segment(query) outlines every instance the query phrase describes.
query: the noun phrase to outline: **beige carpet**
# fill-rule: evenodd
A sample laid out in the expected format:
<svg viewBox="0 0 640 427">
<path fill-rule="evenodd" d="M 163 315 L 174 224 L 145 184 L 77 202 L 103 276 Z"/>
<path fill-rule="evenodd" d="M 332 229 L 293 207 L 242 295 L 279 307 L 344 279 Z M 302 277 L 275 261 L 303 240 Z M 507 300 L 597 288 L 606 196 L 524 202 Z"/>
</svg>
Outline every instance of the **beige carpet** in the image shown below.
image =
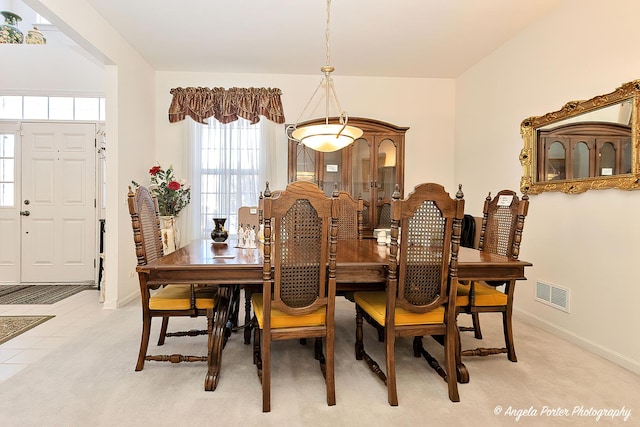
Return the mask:
<svg viewBox="0 0 640 427">
<path fill-rule="evenodd" d="M 459 426 L 640 425 L 640 377 L 576 346 L 516 320 L 515 337 L 519 361 L 511 364 L 504 355 L 464 358 L 471 375 L 471 383 L 459 385 L 461 403 L 449 402 L 445 382 L 421 359 L 413 358 L 410 339 L 402 339 L 397 347 L 399 407 L 388 406 L 385 386 L 369 370 L 363 361 L 355 361 L 353 346 L 355 316 L 352 304 L 341 298 L 337 303 L 336 360 L 337 406 L 327 407 L 323 380 L 310 344 L 305 347 L 294 341 L 273 343 L 272 413 L 261 413 L 261 388 L 252 360 L 251 347 L 244 345 L 241 334 L 233 334 L 224 352 L 222 377 L 216 392 L 203 392 L 205 366 L 201 363 L 172 365 L 168 363 L 147 362 L 143 371 L 134 372 L 139 342 L 141 317 L 139 303 L 133 303 L 111 314 L 93 328 L 54 351 L 50 356 L 32 365 L 0 384 L 0 426 L 385 426 Z M 206 337 L 168 339 L 163 352 L 170 354 L 179 348 L 196 355 L 205 347 Z M 500 316 L 483 317 L 484 342 L 501 341 Z M 383 365 L 383 345 L 377 342 L 372 327 L 367 327 L 365 337 L 368 350 Z M 431 340 L 425 340 L 432 354 L 442 360 L 441 348 Z M 200 319 L 179 319 L 173 327 L 202 323 Z M 622 409 L 631 411 L 625 424 L 623 417 L 604 413 Z M 463 345 L 475 347 L 477 343 L 470 334 L 464 334 Z M 543 414 L 546 408 L 557 410 L 555 416 Z M 159 326 L 157 321 L 152 329 L 155 340 Z"/>
</svg>

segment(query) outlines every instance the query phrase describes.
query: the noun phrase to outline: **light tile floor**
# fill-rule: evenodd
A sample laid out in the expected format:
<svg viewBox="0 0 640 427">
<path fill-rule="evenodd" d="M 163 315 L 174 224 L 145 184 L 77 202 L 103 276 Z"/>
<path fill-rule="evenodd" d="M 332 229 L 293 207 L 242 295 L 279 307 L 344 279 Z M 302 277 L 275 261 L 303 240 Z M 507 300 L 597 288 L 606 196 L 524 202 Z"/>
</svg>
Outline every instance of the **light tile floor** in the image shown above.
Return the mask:
<svg viewBox="0 0 640 427">
<path fill-rule="evenodd" d="M 0 316 L 33 315 L 54 315 L 55 317 L 0 345 L 0 383 L 4 381 L 29 365 L 47 356 L 51 350 L 57 348 L 71 338 L 90 327 L 98 321 L 114 312 L 110 310 L 103 310 L 99 298 L 99 290 L 85 290 L 56 303 L 45 305 L 0 305 Z"/>
</svg>

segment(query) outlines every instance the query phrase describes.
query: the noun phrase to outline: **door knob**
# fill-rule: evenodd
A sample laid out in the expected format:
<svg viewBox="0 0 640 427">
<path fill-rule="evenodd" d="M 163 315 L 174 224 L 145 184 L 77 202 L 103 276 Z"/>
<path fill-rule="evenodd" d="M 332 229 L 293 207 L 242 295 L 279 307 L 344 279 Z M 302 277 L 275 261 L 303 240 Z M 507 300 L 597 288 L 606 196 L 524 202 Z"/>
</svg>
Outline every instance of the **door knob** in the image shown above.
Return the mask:
<svg viewBox="0 0 640 427">
<path fill-rule="evenodd" d="M 20 211 L 20 215 L 25 216 L 30 216 L 30 211 L 26 210 L 27 211 Z"/>
</svg>

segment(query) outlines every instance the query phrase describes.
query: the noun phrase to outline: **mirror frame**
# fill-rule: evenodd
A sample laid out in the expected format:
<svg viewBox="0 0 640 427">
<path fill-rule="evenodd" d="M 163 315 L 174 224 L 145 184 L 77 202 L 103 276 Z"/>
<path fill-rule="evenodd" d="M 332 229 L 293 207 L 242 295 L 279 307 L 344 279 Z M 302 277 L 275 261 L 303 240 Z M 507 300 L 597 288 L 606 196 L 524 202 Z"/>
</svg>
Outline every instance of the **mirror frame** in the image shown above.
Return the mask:
<svg viewBox="0 0 640 427">
<path fill-rule="evenodd" d="M 577 194 L 592 189 L 602 189 L 613 188 L 625 190 L 632 190 L 640 188 L 640 122 L 639 118 L 640 98 L 640 80 L 636 80 L 625 83 L 611 93 L 597 96 L 588 100 L 567 102 L 560 110 L 548 113 L 542 116 L 532 116 L 522 121 L 520 130 L 524 145 L 519 157 L 523 170 L 520 188 L 523 193 L 538 194 L 547 191 L 559 191 L 570 194 Z M 628 99 L 632 100 L 631 127 L 631 142 L 632 146 L 631 173 L 609 176 L 604 176 L 553 181 L 536 181 L 536 172 L 538 160 L 537 145 L 538 129 L 544 126 L 609 106 Z"/>
</svg>

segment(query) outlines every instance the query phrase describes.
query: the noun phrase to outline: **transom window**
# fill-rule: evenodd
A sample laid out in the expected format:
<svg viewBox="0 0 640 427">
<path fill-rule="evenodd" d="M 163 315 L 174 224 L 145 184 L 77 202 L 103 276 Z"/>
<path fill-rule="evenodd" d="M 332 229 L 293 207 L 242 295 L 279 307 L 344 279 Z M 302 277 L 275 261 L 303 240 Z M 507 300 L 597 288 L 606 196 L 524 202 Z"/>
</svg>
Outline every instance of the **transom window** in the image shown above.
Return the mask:
<svg viewBox="0 0 640 427">
<path fill-rule="evenodd" d="M 87 121 L 105 121 L 105 98 L 99 97 L 75 97 L 53 96 L 0 96 L 0 119 L 25 120 L 55 120 L 62 121 L 66 120 Z"/>
</svg>

